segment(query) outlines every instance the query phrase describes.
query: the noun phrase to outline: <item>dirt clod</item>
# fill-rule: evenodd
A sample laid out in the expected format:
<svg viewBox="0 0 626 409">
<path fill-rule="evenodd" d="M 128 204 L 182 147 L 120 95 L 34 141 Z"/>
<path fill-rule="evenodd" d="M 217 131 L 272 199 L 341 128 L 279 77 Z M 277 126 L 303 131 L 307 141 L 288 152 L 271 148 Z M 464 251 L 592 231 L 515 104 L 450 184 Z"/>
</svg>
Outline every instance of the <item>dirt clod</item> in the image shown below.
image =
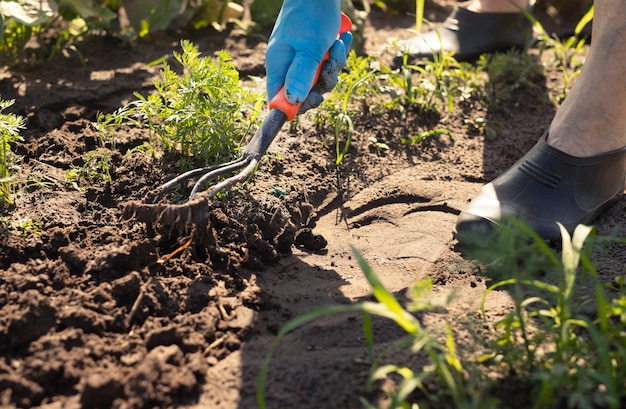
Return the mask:
<svg viewBox="0 0 626 409">
<path fill-rule="evenodd" d="M 7 304 L 0 311 L 0 350 L 4 351 L 27 346 L 32 342 L 48 332 L 56 323 L 57 310 L 50 302 L 48 298 L 41 294 L 36 290 L 28 290 L 18 296 L 14 303 Z"/>
</svg>

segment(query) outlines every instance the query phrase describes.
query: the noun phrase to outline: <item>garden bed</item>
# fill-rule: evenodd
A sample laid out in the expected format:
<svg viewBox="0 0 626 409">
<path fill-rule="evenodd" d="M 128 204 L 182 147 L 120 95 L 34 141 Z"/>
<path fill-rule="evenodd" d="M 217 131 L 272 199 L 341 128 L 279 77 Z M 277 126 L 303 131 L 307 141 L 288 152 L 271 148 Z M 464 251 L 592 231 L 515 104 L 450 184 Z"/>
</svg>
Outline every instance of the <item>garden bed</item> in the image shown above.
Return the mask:
<svg viewBox="0 0 626 409">
<path fill-rule="evenodd" d="M 0 96 L 17 100 L 12 110 L 28 119 L 23 142 L 15 151 L 24 158 L 16 177 L 38 174 L 43 186 L 32 186 L 19 195 L 6 217 L 21 227 L 0 237 L 0 407 L 92 408 L 99 407 L 137 408 L 152 407 L 255 408 L 255 388 L 260 366 L 278 330 L 287 320 L 318 306 L 350 303 L 371 298 L 371 291 L 351 251 L 352 245 L 370 263 L 387 288 L 406 301 L 406 290 L 419 280 L 430 276 L 436 294 L 458 293 L 455 301 L 442 312 L 424 315 L 423 322 L 436 333 L 449 321 L 460 338 L 456 341 L 471 350 L 470 335 L 464 332 L 464 323 L 476 319 L 488 280 L 479 274 L 479 266 L 458 252 L 452 232 L 456 217 L 481 186 L 505 170 L 536 142 L 557 109 L 553 101 L 562 72 L 548 63 L 542 73 L 500 105 L 488 109 L 478 104 L 460 104 L 438 120 L 412 112 L 389 111 L 357 116 L 351 149 L 337 167 L 331 130 L 317 127 L 311 116 L 302 116 L 294 127 L 285 126 L 252 181 L 237 193 L 215 203 L 208 212 L 208 224 L 190 227 L 155 225 L 123 215 L 124 206 L 133 201 L 146 201 L 150 192 L 177 172 L 171 165 L 158 166 L 139 148 L 149 137 L 146 130 L 126 129 L 118 133 L 109 171 L 112 180 L 81 188 L 67 181 L 66 172 L 99 144 L 92 124 L 98 112 L 110 112 L 132 100 L 134 91 L 149 93 L 160 68 L 146 64 L 179 48 L 180 33 L 163 33 L 149 40 L 129 44 L 110 38 L 95 38 L 80 47 L 87 64 L 83 66 L 72 53 L 37 66 L 1 70 Z M 361 408 L 360 395 L 384 402 L 384 393 L 364 391 L 370 366 L 358 313 L 326 317 L 291 333 L 281 342 L 270 367 L 266 390 L 268 407 L 329 408 Z M 207 56 L 221 49 L 229 50 L 241 75 L 263 76 L 265 43 L 257 37 L 205 30 L 184 34 Z M 408 38 L 413 19 L 374 11 L 366 30 L 364 51 L 373 55 L 392 37 Z M 599 234 L 626 234 L 623 199 L 597 221 Z M 601 260 L 605 279 L 623 274 L 626 253 L 616 245 Z M 392 323 L 376 320 L 375 332 L 376 350 L 382 350 L 403 335 Z M 485 304 L 487 317 L 500 317 L 511 307 L 507 292 L 494 292 Z M 418 144 L 403 145 L 398 138 L 436 126 L 451 132 Z M 471 125 L 486 119 L 495 131 L 486 137 L 485 129 Z M 502 400 L 526 396 L 524 390 L 514 390 Z M 371 139 L 390 147 L 382 150 Z"/>
</svg>

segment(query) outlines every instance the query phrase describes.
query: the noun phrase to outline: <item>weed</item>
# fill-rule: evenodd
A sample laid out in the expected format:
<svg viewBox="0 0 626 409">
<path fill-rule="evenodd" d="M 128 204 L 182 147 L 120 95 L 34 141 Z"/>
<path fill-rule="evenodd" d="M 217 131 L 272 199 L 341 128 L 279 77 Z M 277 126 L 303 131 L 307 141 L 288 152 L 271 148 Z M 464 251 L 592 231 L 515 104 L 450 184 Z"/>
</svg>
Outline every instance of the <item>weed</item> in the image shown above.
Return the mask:
<svg viewBox="0 0 626 409">
<path fill-rule="evenodd" d="M 505 317 L 493 323 L 486 319 L 482 324 L 491 330 L 494 339 L 488 334 L 479 339 L 479 345 L 488 349 L 481 357 L 464 358 L 457 347 L 450 324 L 446 325 L 445 334 L 435 335 L 422 326 L 413 313 L 434 311 L 448 304 L 449 299 L 439 304 L 432 302 L 432 281 L 419 281 L 410 293 L 412 300 L 404 308 L 385 288 L 361 255 L 355 251 L 355 255 L 377 301 L 349 305 L 320 307 L 291 320 L 280 330 L 262 367 L 257 387 L 257 399 L 261 408 L 265 407 L 263 390 L 272 353 L 287 333 L 321 316 L 352 311 L 362 311 L 364 337 L 369 355 L 373 359 L 372 315 L 391 319 L 407 333 L 391 348 L 405 350 L 407 354 L 421 353 L 429 362 L 416 368 L 391 363 L 383 364 L 390 351 L 385 351 L 374 359 L 367 388 L 371 389 L 378 380 L 389 379 L 397 384 L 390 396 L 388 408 L 407 408 L 430 403 L 445 407 L 468 408 L 495 408 L 503 405 L 493 392 L 505 380 L 513 385 L 523 385 L 528 396 L 528 407 L 541 408 L 565 407 L 576 408 L 618 408 L 626 395 L 622 387 L 626 374 L 626 346 L 623 341 L 626 330 L 626 297 L 623 286 L 617 286 L 620 291 L 611 301 L 607 288 L 615 290 L 615 282 L 608 287 L 602 283 L 591 259 L 593 245 L 615 241 L 626 244 L 625 238 L 596 237 L 591 227 L 579 225 L 571 238 L 561 226 L 563 242 L 560 256 L 530 229 L 519 222 L 512 222 L 492 245 L 500 252 L 494 257 L 494 248 L 480 256 L 493 275 L 495 269 L 509 276 L 486 289 L 482 304 L 482 315 L 486 317 L 485 300 L 496 290 L 508 289 L 513 299 L 513 308 Z M 580 276 L 586 277 L 591 283 L 590 294 L 583 295 Z M 551 272 L 555 278 L 542 281 L 536 278 L 538 271 Z M 362 398 L 363 407 L 374 409 L 374 405 Z"/>
<path fill-rule="evenodd" d="M 274 196 L 279 198 L 287 195 L 289 193 L 285 190 L 272 185 L 270 185 L 271 192 Z"/>
<path fill-rule="evenodd" d="M 444 64 L 455 61 L 450 54 L 445 54 L 442 58 L 436 57 L 441 64 L 436 64 L 430 61 L 424 62 L 424 65 L 413 65 L 407 64 L 405 55 L 405 61 L 399 69 L 395 70 L 388 70 L 386 80 L 391 84 L 394 89 L 401 91 L 399 95 L 391 101 L 391 106 L 399 106 L 405 109 L 415 109 L 418 113 L 423 114 L 429 112 L 440 113 L 438 103 L 443 97 L 448 101 L 447 105 L 449 110 L 453 108 L 453 103 L 445 89 L 445 84 L 442 79 L 439 67 L 443 67 Z"/>
<path fill-rule="evenodd" d="M 22 236 L 27 236 L 31 234 L 40 235 L 41 233 L 41 223 L 28 218 L 24 218 L 26 219 L 21 219 L 14 223 L 13 224 L 13 229 L 18 232 Z"/>
<path fill-rule="evenodd" d="M 339 75 L 339 81 L 336 87 L 326 98 L 316 113 L 315 120 L 318 125 L 323 126 L 331 125 L 333 131 L 336 159 L 336 164 L 340 164 L 348 150 L 354 133 L 354 118 L 362 110 L 366 110 L 370 113 L 379 113 L 386 109 L 414 110 L 422 114 L 433 112 L 439 113 L 442 108 L 448 113 L 454 108 L 455 100 L 468 100 L 479 93 L 481 82 L 480 73 L 469 64 L 459 63 L 452 57 L 447 55 L 432 62 L 425 62 L 423 67 L 405 64 L 394 71 L 372 57 L 360 57 L 351 51 L 346 66 L 346 70 Z M 402 140 L 403 143 L 416 143 L 430 136 L 440 134 L 447 131 L 435 130 L 426 135 Z"/>
<path fill-rule="evenodd" d="M 88 33 L 89 28 L 85 20 L 81 18 L 76 18 L 69 22 L 67 26 L 64 30 L 60 30 L 57 38 L 49 53 L 48 60 L 52 60 L 56 54 L 68 51 L 72 51 L 78 58 L 82 65 L 86 65 L 86 60 L 76 45 L 77 42 L 82 39 L 82 36 Z"/>
<path fill-rule="evenodd" d="M 348 57 L 345 70 L 339 74 L 338 84 L 326 98 L 316 112 L 315 121 L 319 126 L 325 126 L 330 123 L 333 127 L 336 162 L 337 166 L 341 163 L 350 146 L 354 130 L 353 118 L 358 112 L 358 108 L 369 109 L 373 107 L 380 107 L 380 105 L 372 102 L 381 95 L 377 78 L 379 74 L 378 62 L 374 58 L 357 56 L 352 50 Z"/>
<path fill-rule="evenodd" d="M 25 128 L 25 122 L 23 118 L 17 115 L 2 112 L 14 104 L 15 100 L 2 100 L 0 97 L 0 206 L 9 205 L 12 203 L 12 199 L 15 183 L 11 174 L 11 169 L 16 163 L 18 159 L 11 150 L 12 144 L 22 141 L 19 131 Z"/>
<path fill-rule="evenodd" d="M 471 99 L 475 95 L 480 95 L 481 90 L 484 83 L 481 72 L 481 67 L 457 61 L 452 54 L 441 49 L 435 50 L 432 60 L 422 61 L 418 64 L 408 64 L 408 54 L 403 54 L 402 65 L 394 70 L 386 69 L 387 80 L 395 90 L 401 91 L 399 95 L 392 100 L 391 104 L 400 106 L 405 109 L 414 110 L 421 114 L 432 112 L 439 114 L 443 112 L 449 113 L 454 109 L 456 101 L 463 101 Z M 394 53 L 401 52 L 396 44 Z"/>
<path fill-rule="evenodd" d="M 503 103 L 514 99 L 519 90 L 525 88 L 538 88 L 537 79 L 544 75 L 544 67 L 538 62 L 537 57 L 514 50 L 504 53 L 487 54 L 481 55 L 477 63 L 478 69 L 485 72 L 488 77 L 488 82 L 484 84 L 483 95 L 483 99 L 486 106 L 490 109 L 496 108 Z"/>
<path fill-rule="evenodd" d="M 416 134 L 413 138 L 400 138 L 401 143 L 409 145 L 412 144 L 420 143 L 429 138 L 438 137 L 443 134 L 447 135 L 451 135 L 451 131 L 444 129 L 435 129 L 429 130 Z"/>
<path fill-rule="evenodd" d="M 66 177 L 69 182 L 79 185 L 82 183 L 105 182 L 111 182 L 112 180 L 110 169 L 111 159 L 110 151 L 104 148 L 98 148 L 98 149 L 88 152 L 84 155 L 83 160 L 84 162 L 82 166 L 72 165 L 66 172 Z"/>
<path fill-rule="evenodd" d="M 372 136 L 372 137 L 367 138 L 373 147 L 379 150 L 389 150 L 390 148 L 388 145 L 382 142 L 378 141 L 378 139 L 377 138 Z"/>
<path fill-rule="evenodd" d="M 625 294 L 620 294 L 611 302 L 591 259 L 592 245 L 610 240 L 625 243 L 625 239 L 607 238 L 597 238 L 589 226 L 578 226 L 571 239 L 561 225 L 563 240 L 561 262 L 552 250 L 542 247 L 545 260 L 557 270 L 555 282 L 536 280 L 510 262 L 498 261 L 499 268 L 505 267 L 512 277 L 494 284 L 485 292 L 485 298 L 495 289 L 508 288 L 516 307 L 493 327 L 499 331 L 497 341 L 493 343 L 489 359 L 499 363 L 500 371 L 513 373 L 530 384 L 536 397 L 533 407 L 540 408 L 563 407 L 594 407 L 617 408 L 625 395 L 621 386 L 625 375 L 626 349 L 623 340 L 626 323 L 624 312 Z M 591 282 L 591 295 L 581 294 L 581 275 L 588 277 Z M 591 313 L 585 311 L 589 306 L 593 307 Z M 534 296 L 526 296 L 530 292 Z"/>
<path fill-rule="evenodd" d="M 181 77 L 166 62 L 161 73 L 161 79 L 154 81 L 156 92 L 146 97 L 136 93 L 136 100 L 110 114 L 100 114 L 95 127 L 105 136 L 111 134 L 110 130 L 123 125 L 130 125 L 150 129 L 153 154 L 157 155 L 160 150 L 170 154 L 176 154 L 181 158 L 181 167 L 190 167 L 195 163 L 210 165 L 227 161 L 234 157 L 237 149 L 254 128 L 260 124 L 259 115 L 263 102 L 261 95 L 254 90 L 242 87 L 239 80 L 239 75 L 227 52 L 223 50 L 218 53 L 215 58 L 201 57 L 199 51 L 190 41 L 181 40 L 182 52 L 173 54 L 184 70 Z"/>
<path fill-rule="evenodd" d="M 5 217 L 0 217 L 0 234 L 6 235 L 11 234 L 17 234 L 20 236 L 24 237 L 28 236 L 32 234 L 37 235 L 41 235 L 41 223 L 28 218 L 21 218 L 15 221 L 13 221 Z"/>
<path fill-rule="evenodd" d="M 540 57 L 545 51 L 549 50 L 553 53 L 552 64 L 560 68 L 563 75 L 562 79 L 559 83 L 560 88 L 554 100 L 555 103 L 561 103 L 565 98 L 568 91 L 571 87 L 573 79 L 579 75 L 584 61 L 581 57 L 583 53 L 586 43 L 586 39 L 579 36 L 584 28 L 593 18 L 594 9 L 592 5 L 589 10 L 581 19 L 577 25 L 573 36 L 563 39 L 556 35 L 552 35 L 548 34 L 540 22 L 535 19 L 532 15 L 527 13 L 527 17 L 532 21 L 537 32 L 539 33 L 537 46 Z"/>
<path fill-rule="evenodd" d="M 575 30 L 574 36 L 571 36 L 563 40 L 557 35 L 549 35 L 539 21 L 534 18 L 530 13 L 525 14 L 533 23 L 536 30 L 539 34 L 538 39 L 538 47 L 540 55 L 546 50 L 550 49 L 554 54 L 553 63 L 558 66 L 573 70 L 578 70 L 582 67 L 583 62 L 580 58 L 584 47 L 586 43 L 586 38 L 578 38 L 584 27 L 591 18 L 593 13 L 593 7 L 580 21 Z"/>
</svg>

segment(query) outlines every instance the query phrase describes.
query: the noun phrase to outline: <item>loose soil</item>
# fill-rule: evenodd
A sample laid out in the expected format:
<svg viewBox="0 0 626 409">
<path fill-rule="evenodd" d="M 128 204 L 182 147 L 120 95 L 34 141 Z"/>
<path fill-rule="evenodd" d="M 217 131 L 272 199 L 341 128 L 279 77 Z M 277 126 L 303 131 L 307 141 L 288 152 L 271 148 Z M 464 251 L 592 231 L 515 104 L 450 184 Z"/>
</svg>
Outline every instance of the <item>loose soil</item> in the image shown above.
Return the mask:
<svg viewBox="0 0 626 409">
<path fill-rule="evenodd" d="M 490 111 L 472 101 L 457 106 L 452 113 L 437 121 L 410 113 L 405 117 L 391 110 L 379 115 L 364 114 L 355 119 L 355 133 L 349 155 L 336 167 L 330 130 L 316 127 L 309 116 L 303 116 L 295 127 L 285 126 L 253 180 L 235 194 L 210 205 L 206 224 L 183 228 L 122 217 L 126 203 L 147 200 L 150 192 L 177 172 L 170 164 L 155 162 L 135 149 L 150 137 L 144 130 L 126 129 L 118 133 L 111 168 L 113 181 L 78 189 L 65 178 L 65 170 L 81 163 L 81 155 L 97 147 L 97 136 L 91 125 L 98 112 L 110 112 L 131 101 L 135 90 L 147 95 L 160 68 L 147 64 L 178 49 L 180 38 L 189 38 L 206 56 L 226 48 L 243 76 L 263 76 L 265 43 L 261 37 L 205 30 L 191 33 L 163 33 L 145 42 L 127 44 L 111 38 L 95 38 L 80 46 L 87 63 L 83 66 L 72 53 L 33 68 L 2 69 L 0 80 L 0 96 L 17 100 L 12 110 L 28 119 L 25 141 L 16 150 L 24 159 L 15 176 L 41 175 L 49 187 L 31 187 L 5 215 L 11 220 L 29 219 L 41 223 L 40 234 L 1 234 L 0 239 L 0 407 L 85 408 L 116 407 L 256 408 L 255 385 L 261 364 L 277 332 L 287 320 L 316 307 L 371 299 L 371 293 L 350 248 L 359 250 L 391 291 L 403 301 L 414 282 L 430 276 L 436 294 L 456 293 L 456 300 L 442 312 L 423 315 L 424 324 L 436 334 L 447 320 L 458 333 L 458 344 L 471 349 L 470 336 L 463 332 L 462 322 L 475 319 L 488 280 L 479 274 L 479 266 L 458 252 L 452 232 L 456 217 L 481 186 L 505 170 L 534 144 L 555 113 L 551 90 L 563 82 L 559 69 L 549 65 L 511 98 Z M 360 395 L 384 405 L 384 393 L 364 391 L 370 367 L 359 314 L 326 317 L 292 332 L 279 345 L 269 371 L 266 392 L 270 408 L 361 408 Z M 364 52 L 375 56 L 390 38 L 408 38 L 413 18 L 374 11 L 365 29 Z M 626 234 L 624 199 L 597 220 L 599 234 Z M 615 245 L 604 256 L 606 280 L 623 272 L 626 251 Z M 403 334 L 389 322 L 375 321 L 376 349 L 383 350 Z M 437 126 L 452 132 L 416 145 L 401 145 L 398 137 Z M 486 302 L 487 317 L 500 317 L 511 306 L 507 292 L 495 292 Z M 497 138 L 486 138 L 484 130 L 467 124 L 483 117 L 497 130 Z M 429 9 L 429 19 L 440 22 L 450 8 L 445 6 Z M 391 149 L 375 149 L 368 139 L 374 137 Z"/>
</svg>

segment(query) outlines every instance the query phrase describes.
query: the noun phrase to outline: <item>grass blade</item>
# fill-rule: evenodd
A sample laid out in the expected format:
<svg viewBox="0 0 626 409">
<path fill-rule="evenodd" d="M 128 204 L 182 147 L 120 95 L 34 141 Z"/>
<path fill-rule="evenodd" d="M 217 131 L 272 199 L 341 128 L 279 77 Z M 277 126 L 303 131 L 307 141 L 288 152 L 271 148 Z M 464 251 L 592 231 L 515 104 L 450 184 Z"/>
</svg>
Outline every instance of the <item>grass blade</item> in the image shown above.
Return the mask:
<svg viewBox="0 0 626 409">
<path fill-rule="evenodd" d="M 361 254 L 353 247 L 353 252 L 358 262 L 360 267 L 369 283 L 372 288 L 374 296 L 381 304 L 385 305 L 394 316 L 394 321 L 410 334 L 416 334 L 420 327 L 416 319 L 405 310 L 402 307 L 395 297 L 386 289 L 369 264 L 365 260 Z"/>
</svg>

